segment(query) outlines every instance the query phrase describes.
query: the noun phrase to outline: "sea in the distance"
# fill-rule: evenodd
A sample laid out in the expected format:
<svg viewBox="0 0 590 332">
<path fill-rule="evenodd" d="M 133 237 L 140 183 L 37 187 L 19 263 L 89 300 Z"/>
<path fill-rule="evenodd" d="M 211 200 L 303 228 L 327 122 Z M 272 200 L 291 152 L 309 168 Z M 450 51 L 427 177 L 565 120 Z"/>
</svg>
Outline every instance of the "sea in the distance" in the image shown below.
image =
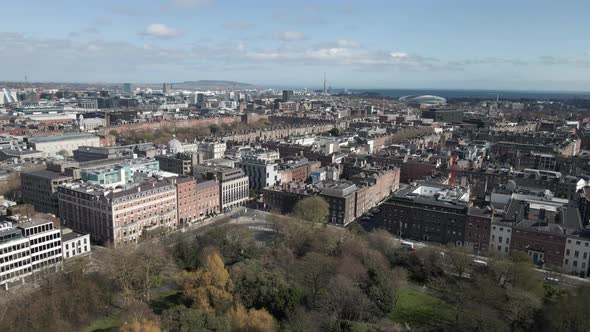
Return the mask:
<svg viewBox="0 0 590 332">
<path fill-rule="evenodd" d="M 434 95 L 446 98 L 467 98 L 490 99 L 496 99 L 497 96 L 501 99 L 520 99 L 543 100 L 590 99 L 590 92 L 563 92 L 541 91 L 520 91 L 514 90 L 510 91 L 478 90 L 456 90 L 422 89 L 351 89 L 347 90 L 341 89 L 330 91 L 333 93 L 343 93 L 347 92 L 353 94 L 377 94 L 386 97 L 394 97 L 396 98 L 409 95 Z"/>
</svg>

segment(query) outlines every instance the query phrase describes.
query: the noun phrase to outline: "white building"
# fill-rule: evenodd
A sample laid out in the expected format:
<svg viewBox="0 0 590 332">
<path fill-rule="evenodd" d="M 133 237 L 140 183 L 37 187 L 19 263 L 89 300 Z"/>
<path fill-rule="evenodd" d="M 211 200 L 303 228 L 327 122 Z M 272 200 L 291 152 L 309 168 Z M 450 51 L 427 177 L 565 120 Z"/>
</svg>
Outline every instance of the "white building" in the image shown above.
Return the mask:
<svg viewBox="0 0 590 332">
<path fill-rule="evenodd" d="M 176 139 L 176 136 L 174 135 L 172 140 L 171 140 L 167 143 L 168 151 L 169 154 L 184 153 L 194 153 L 198 152 L 199 148 L 199 144 L 192 142 L 194 143 L 187 142 L 183 143 Z"/>
<path fill-rule="evenodd" d="M 85 146 L 100 147 L 100 139 L 98 136 L 89 134 L 72 134 L 68 135 L 52 136 L 29 138 L 27 144 L 35 150 L 44 152 L 47 157 L 52 157 L 58 155 L 59 152 L 64 151 L 71 155 L 73 151 L 78 149 L 79 146 Z"/>
<path fill-rule="evenodd" d="M 249 198 L 249 179 L 240 168 L 236 170 L 233 170 L 221 176 L 220 187 L 220 198 L 221 204 L 220 208 L 224 211 L 227 211 L 239 206 L 245 205 Z"/>
<path fill-rule="evenodd" d="M 199 150 L 203 155 L 203 160 L 214 159 L 219 159 L 224 157 L 225 153 L 227 147 L 225 142 L 201 142 L 199 145 Z"/>
<path fill-rule="evenodd" d="M 505 255 L 509 254 L 510 250 L 510 244 L 512 232 L 512 228 L 510 223 L 498 222 L 494 222 L 491 226 L 490 239 L 489 248 L 489 252 L 499 254 Z"/>
<path fill-rule="evenodd" d="M 278 152 L 272 150 L 272 158 L 266 152 L 260 155 L 256 154 L 243 156 L 241 161 L 237 162 L 236 165 L 240 167 L 249 178 L 249 184 L 251 189 L 261 190 L 264 188 L 273 186 L 280 183 L 278 164 L 275 159 L 271 159 L 274 157 L 278 158 Z"/>
<path fill-rule="evenodd" d="M 80 125 L 81 129 L 86 130 L 94 130 L 100 127 L 105 127 L 106 125 L 106 120 L 101 118 L 81 118 L 80 121 Z"/>
<path fill-rule="evenodd" d="M 7 290 L 9 284 L 21 280 L 24 282 L 24 277 L 32 275 L 31 258 L 30 253 L 29 240 L 23 236 L 20 230 L 15 228 L 9 223 L 4 223 L 3 225 L 10 225 L 7 227 L 3 227 L 0 230 L 0 285 L 3 285 Z"/>
<path fill-rule="evenodd" d="M 83 234 L 75 232 L 68 228 L 62 228 L 62 250 L 64 259 L 70 259 L 74 257 L 82 256 L 90 253 L 91 249 L 90 242 L 90 234 Z"/>
<path fill-rule="evenodd" d="M 584 277 L 588 274 L 588 269 L 590 265 L 590 240 L 576 237 L 567 237 L 565 249 L 564 261 L 563 266 L 565 274 L 566 273 L 578 275 Z"/>
<path fill-rule="evenodd" d="M 62 262 L 61 235 L 60 230 L 54 227 L 52 222 L 47 220 L 35 220 L 17 224 L 15 228 L 11 223 L 3 223 L 0 229 L 0 284 L 8 289 L 9 285 L 18 281 L 25 282 L 25 278 L 39 272 L 49 268 L 59 268 Z"/>
<path fill-rule="evenodd" d="M 162 110 L 176 110 L 185 109 L 189 107 L 188 103 L 167 103 L 159 106 L 159 109 Z"/>
<path fill-rule="evenodd" d="M 32 269 L 34 273 L 50 267 L 56 266 L 61 263 L 63 259 L 61 245 L 61 233 L 59 229 L 54 227 L 53 222 L 46 220 L 35 220 L 19 224 L 17 226 L 21 231 L 24 237 L 28 238 L 30 245 L 30 250 Z"/>
<path fill-rule="evenodd" d="M 17 94 L 16 91 L 11 91 L 10 89 L 4 88 L 3 87 L 2 92 L 0 98 L 0 105 L 10 104 L 14 104 L 18 102 Z"/>
</svg>

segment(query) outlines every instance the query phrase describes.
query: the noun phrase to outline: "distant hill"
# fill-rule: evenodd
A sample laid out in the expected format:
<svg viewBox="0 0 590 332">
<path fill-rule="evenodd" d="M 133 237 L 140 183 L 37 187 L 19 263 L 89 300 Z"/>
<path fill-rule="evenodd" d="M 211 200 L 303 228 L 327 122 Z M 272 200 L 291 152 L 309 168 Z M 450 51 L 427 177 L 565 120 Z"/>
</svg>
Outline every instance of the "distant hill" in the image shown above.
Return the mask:
<svg viewBox="0 0 590 332">
<path fill-rule="evenodd" d="M 197 81 L 188 81 L 176 83 L 172 83 L 172 88 L 177 89 L 232 89 L 253 89 L 258 87 L 252 84 L 237 82 L 230 81 L 214 80 L 199 80 Z"/>
</svg>

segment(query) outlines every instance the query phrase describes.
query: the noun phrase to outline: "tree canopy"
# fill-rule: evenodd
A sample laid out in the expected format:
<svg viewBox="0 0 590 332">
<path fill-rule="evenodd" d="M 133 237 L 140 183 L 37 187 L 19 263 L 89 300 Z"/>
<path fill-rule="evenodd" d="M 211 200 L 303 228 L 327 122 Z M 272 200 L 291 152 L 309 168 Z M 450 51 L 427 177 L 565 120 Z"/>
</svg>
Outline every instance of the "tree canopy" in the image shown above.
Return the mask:
<svg viewBox="0 0 590 332">
<path fill-rule="evenodd" d="M 170 237 L 170 246 L 152 242 L 137 246 L 102 250 L 93 259 L 66 264 L 63 272 L 40 277 L 38 290 L 12 298 L 9 292 L 0 302 L 0 331 L 75 331 L 79 330 L 164 331 L 336 331 L 340 332 L 417 330 L 479 331 L 586 331 L 590 323 L 586 310 L 590 302 L 590 287 L 570 288 L 544 283 L 527 256 L 517 253 L 507 256 L 488 258 L 487 265 L 473 264 L 473 255 L 460 247 L 429 247 L 410 252 L 400 248 L 399 241 L 386 231 L 355 232 L 335 227 L 316 227 L 314 223 L 298 222 L 288 218 L 275 218 L 272 236 L 259 237 L 259 231 L 243 225 L 228 225 L 210 228 L 197 233 L 188 232 Z"/>
<path fill-rule="evenodd" d="M 303 220 L 315 223 L 326 223 L 328 220 L 329 210 L 329 206 L 325 199 L 319 196 L 310 196 L 312 197 L 307 197 L 297 202 L 294 207 L 293 212 L 294 216 Z"/>
</svg>

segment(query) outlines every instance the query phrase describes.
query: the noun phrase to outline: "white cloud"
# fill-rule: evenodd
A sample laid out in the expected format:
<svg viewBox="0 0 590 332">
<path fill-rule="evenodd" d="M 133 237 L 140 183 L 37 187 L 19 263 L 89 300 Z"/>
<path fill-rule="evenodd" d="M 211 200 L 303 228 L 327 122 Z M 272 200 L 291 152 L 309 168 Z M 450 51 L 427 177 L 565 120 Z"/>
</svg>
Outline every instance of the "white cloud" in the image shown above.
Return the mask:
<svg viewBox="0 0 590 332">
<path fill-rule="evenodd" d="M 211 4 L 213 2 L 210 0 L 174 0 L 174 4 L 179 7 L 184 8 L 196 8 L 205 7 Z"/>
<path fill-rule="evenodd" d="M 164 24 L 159 23 L 155 23 L 147 26 L 143 32 L 140 34 L 161 38 L 173 38 L 177 36 L 179 32 L 175 29 L 168 26 Z"/>
<path fill-rule="evenodd" d="M 307 65 L 342 65 L 362 67 L 373 67 L 394 66 L 417 70 L 433 69 L 438 61 L 437 59 L 423 57 L 402 52 L 373 52 L 360 48 L 340 47 L 320 46 L 314 47 L 285 47 L 274 49 L 253 50 L 244 52 L 245 53 L 241 56 L 253 61 L 269 61 L 281 63 L 296 63 Z"/>
<path fill-rule="evenodd" d="M 92 44 L 88 44 L 87 46 L 87 50 L 93 52 L 101 51 L 103 49 L 100 46 Z"/>
<path fill-rule="evenodd" d="M 358 48 L 360 47 L 360 43 L 357 42 L 352 40 L 341 39 L 336 41 L 336 44 L 341 47 L 350 48 Z"/>
<path fill-rule="evenodd" d="M 40 80 L 91 81 L 127 81 L 135 79 L 151 79 L 187 75 L 187 70 L 203 70 L 221 75 L 229 68 L 240 68 L 244 71 L 275 70 L 278 64 L 289 64 L 295 75 L 306 70 L 319 72 L 325 69 L 353 73 L 357 71 L 384 74 L 399 70 L 417 73 L 439 73 L 441 77 L 450 72 L 474 70 L 472 66 L 489 65 L 515 66 L 523 62 L 528 63 L 528 67 L 520 66 L 523 70 L 533 69 L 552 70 L 546 68 L 566 69 L 581 75 L 587 72 L 578 68 L 590 68 L 590 61 L 585 58 L 563 58 L 541 57 L 517 60 L 489 58 L 479 59 L 459 59 L 454 63 L 424 56 L 400 49 L 375 50 L 335 41 L 321 45 L 312 45 L 308 43 L 281 43 L 277 46 L 259 46 L 255 43 L 210 41 L 195 43 L 193 48 L 168 46 L 164 47 L 152 39 L 141 40 L 137 43 L 103 40 L 99 34 L 90 40 L 78 38 L 43 38 L 18 33 L 0 32 L 0 63 L 11 63 L 3 71 L 4 79 L 17 79 L 21 77 L 23 67 L 30 68 L 30 72 L 37 72 Z M 580 82 L 586 80 L 580 76 Z"/>
<path fill-rule="evenodd" d="M 398 60 L 400 60 L 408 58 L 408 54 L 403 52 L 391 52 L 390 54 L 391 58 Z"/>
<path fill-rule="evenodd" d="M 306 38 L 304 33 L 300 32 L 292 31 L 286 31 L 288 32 L 283 32 L 278 34 L 275 39 L 278 39 L 282 41 L 298 41 L 303 40 Z"/>
</svg>

